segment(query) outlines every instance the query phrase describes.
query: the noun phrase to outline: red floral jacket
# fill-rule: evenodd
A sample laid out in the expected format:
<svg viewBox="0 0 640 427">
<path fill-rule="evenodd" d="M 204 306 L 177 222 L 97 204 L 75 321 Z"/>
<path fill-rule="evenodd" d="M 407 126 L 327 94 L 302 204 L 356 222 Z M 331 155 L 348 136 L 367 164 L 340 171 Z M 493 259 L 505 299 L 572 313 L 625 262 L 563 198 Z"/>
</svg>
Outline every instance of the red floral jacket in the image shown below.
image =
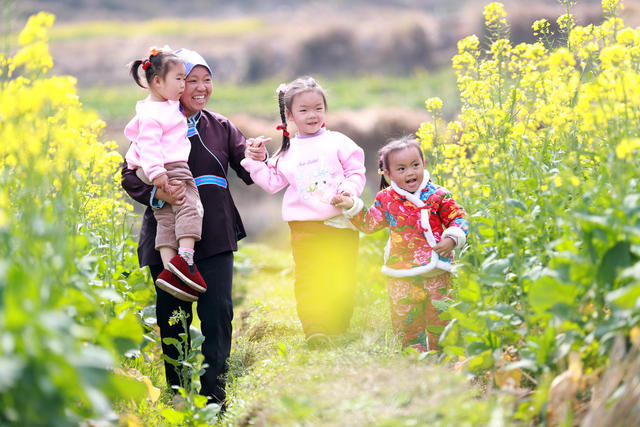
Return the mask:
<svg viewBox="0 0 640 427">
<path fill-rule="evenodd" d="M 385 250 L 385 263 L 381 269 L 384 274 L 395 277 L 402 277 L 419 275 L 434 276 L 453 269 L 453 253 L 447 258 L 440 257 L 431 249 L 443 238 L 451 236 L 456 243 L 456 250 L 465 244 L 470 222 L 466 219 L 466 212 L 453 198 L 450 192 L 445 188 L 432 183 L 429 179 L 429 175 L 425 170 L 425 177 L 419 190 L 412 194 L 399 188 L 392 181 L 392 186 L 380 191 L 377 195 L 373 206 L 366 210 L 359 198 L 355 202 L 353 208 L 345 212 L 354 226 L 364 233 L 372 233 L 386 227 L 390 228 L 390 237 Z"/>
</svg>

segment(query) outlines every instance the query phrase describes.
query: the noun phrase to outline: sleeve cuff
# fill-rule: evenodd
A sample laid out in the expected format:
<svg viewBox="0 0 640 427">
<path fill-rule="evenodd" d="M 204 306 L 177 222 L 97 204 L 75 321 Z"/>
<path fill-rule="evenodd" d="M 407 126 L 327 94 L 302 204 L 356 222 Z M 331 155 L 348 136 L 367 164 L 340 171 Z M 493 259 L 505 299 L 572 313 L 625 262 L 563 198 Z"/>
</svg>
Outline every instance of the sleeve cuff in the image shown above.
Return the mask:
<svg viewBox="0 0 640 427">
<path fill-rule="evenodd" d="M 343 209 L 343 213 L 345 217 L 349 219 L 354 217 L 356 215 L 363 209 L 364 205 L 364 203 L 360 198 L 356 197 L 352 197 L 354 203 L 353 206 L 349 209 Z"/>
<path fill-rule="evenodd" d="M 165 201 L 158 199 L 155 198 L 155 193 L 156 195 L 157 188 L 154 186 L 151 193 L 150 198 L 150 206 L 154 209 L 159 209 L 163 207 L 165 203 Z"/>
<path fill-rule="evenodd" d="M 465 244 L 467 239 L 465 234 L 463 230 L 458 227 L 453 226 L 448 228 L 444 231 L 442 235 L 442 240 L 446 237 L 452 237 L 456 244 L 455 249 L 461 249 Z"/>
<path fill-rule="evenodd" d="M 346 181 L 343 181 L 338 187 L 338 191 L 346 193 L 355 198 L 355 197 L 359 196 L 357 195 L 355 186 L 351 183 Z"/>
</svg>

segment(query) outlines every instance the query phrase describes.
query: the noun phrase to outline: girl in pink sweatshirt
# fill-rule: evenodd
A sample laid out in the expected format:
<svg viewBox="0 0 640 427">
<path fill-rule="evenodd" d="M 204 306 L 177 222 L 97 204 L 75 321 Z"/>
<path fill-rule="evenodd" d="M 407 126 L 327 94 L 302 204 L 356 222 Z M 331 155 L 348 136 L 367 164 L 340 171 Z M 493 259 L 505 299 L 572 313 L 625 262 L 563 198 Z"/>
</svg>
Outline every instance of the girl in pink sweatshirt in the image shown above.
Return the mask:
<svg viewBox="0 0 640 427">
<path fill-rule="evenodd" d="M 353 310 L 355 271 L 359 239 L 358 234 L 339 209 L 331 204 L 331 199 L 337 194 L 359 197 L 365 185 L 364 151 L 349 138 L 343 134 L 325 129 L 326 96 L 319 84 L 312 77 L 304 77 L 277 88 L 282 124 L 277 127 L 283 131 L 282 147 L 267 163 L 245 158 L 241 163 L 250 174 L 255 183 L 271 194 L 286 188 L 283 200 L 282 218 L 289 223 L 295 268 L 295 292 L 298 314 L 305 334 L 310 343 L 327 341 L 327 335 L 341 334 L 347 330 Z M 297 133 L 291 140 L 287 121 L 296 123 Z"/>
<path fill-rule="evenodd" d="M 130 73 L 138 85 L 149 90 L 149 97 L 136 103 L 136 116 L 127 124 L 124 133 L 132 143 L 125 156 L 129 169 L 134 169 L 141 180 L 155 186 L 151 196 L 151 203 L 157 223 L 155 247 L 160 253 L 165 268 L 156 279 L 157 286 L 179 299 L 186 301 L 196 301 L 200 292 L 205 292 L 207 288 L 193 260 L 195 242 L 201 239 L 203 209 L 195 182 L 187 164 L 192 143 L 187 139 L 187 121 L 180 108 L 179 99 L 185 89 L 185 65 L 175 54 L 153 48 L 149 57 L 132 63 Z M 185 181 L 186 187 L 184 202 L 180 205 L 169 205 L 154 198 L 156 190 L 161 190 L 167 194 L 172 194 L 171 180 Z M 142 74 L 146 82 L 142 83 Z"/>
</svg>

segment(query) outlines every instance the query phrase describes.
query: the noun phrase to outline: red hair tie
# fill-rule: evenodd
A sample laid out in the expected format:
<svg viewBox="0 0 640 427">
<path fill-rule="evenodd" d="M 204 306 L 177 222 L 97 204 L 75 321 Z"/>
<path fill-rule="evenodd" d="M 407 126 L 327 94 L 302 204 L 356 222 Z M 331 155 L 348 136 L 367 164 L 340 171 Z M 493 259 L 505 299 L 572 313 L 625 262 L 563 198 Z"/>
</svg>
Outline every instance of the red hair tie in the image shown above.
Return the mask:
<svg viewBox="0 0 640 427">
<path fill-rule="evenodd" d="M 149 60 L 148 59 L 144 59 L 142 63 L 142 69 L 146 71 L 150 66 L 151 64 Z"/>
<path fill-rule="evenodd" d="M 290 135 L 291 134 L 287 131 L 287 127 L 286 123 L 282 123 L 276 127 L 277 130 L 281 130 L 284 131 L 284 136 L 289 137 Z"/>
</svg>

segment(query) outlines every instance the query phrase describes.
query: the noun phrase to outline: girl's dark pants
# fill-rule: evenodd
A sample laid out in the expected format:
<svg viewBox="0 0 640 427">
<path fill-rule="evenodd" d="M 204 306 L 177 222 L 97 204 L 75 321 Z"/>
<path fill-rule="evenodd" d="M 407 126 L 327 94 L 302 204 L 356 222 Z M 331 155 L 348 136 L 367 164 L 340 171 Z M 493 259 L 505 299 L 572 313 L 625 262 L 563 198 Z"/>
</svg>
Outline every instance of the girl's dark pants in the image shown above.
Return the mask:
<svg viewBox="0 0 640 427">
<path fill-rule="evenodd" d="M 209 403 L 223 403 L 225 398 L 225 387 L 226 361 L 230 354 L 232 334 L 233 307 L 232 300 L 233 252 L 226 252 L 196 261 L 196 265 L 206 283 L 208 288 L 205 293 L 200 294 L 197 304 L 197 311 L 201 324 L 201 331 L 205 338 L 201 350 L 204 357 L 204 363 L 208 365 L 204 373 L 201 377 L 201 387 L 200 394 L 209 397 Z M 189 316 L 186 322 L 191 326 L 192 316 L 192 303 L 180 301 L 164 291 L 156 287 L 156 315 L 162 338 L 171 337 L 179 340 L 179 334 L 184 332 L 180 323 L 171 326 L 168 321 L 173 312 L 182 308 Z M 168 385 L 180 385 L 180 379 L 173 365 L 165 361 L 165 372 Z M 162 347 L 163 353 L 176 361 L 178 358 L 178 352 L 174 345 L 168 345 L 163 342 Z M 162 270 L 163 266 L 149 266 L 154 282 Z"/>
</svg>

